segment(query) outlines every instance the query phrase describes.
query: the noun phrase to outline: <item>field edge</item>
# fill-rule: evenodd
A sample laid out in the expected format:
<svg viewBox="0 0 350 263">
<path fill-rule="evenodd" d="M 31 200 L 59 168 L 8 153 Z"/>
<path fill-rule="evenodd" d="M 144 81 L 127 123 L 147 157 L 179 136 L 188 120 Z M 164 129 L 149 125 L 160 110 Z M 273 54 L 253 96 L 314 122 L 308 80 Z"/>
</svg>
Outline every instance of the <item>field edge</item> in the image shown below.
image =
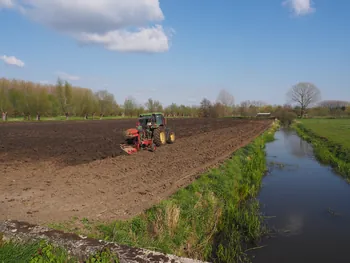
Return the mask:
<svg viewBox="0 0 350 263">
<path fill-rule="evenodd" d="M 294 129 L 301 138 L 312 144 L 315 156 L 321 163 L 326 164 L 331 166 L 335 172 L 341 175 L 350 183 L 350 159 L 349 150 L 339 144 L 334 142 L 329 138 L 323 137 L 316 134 L 312 130 L 307 128 L 301 123 L 297 122 L 292 125 Z"/>
</svg>

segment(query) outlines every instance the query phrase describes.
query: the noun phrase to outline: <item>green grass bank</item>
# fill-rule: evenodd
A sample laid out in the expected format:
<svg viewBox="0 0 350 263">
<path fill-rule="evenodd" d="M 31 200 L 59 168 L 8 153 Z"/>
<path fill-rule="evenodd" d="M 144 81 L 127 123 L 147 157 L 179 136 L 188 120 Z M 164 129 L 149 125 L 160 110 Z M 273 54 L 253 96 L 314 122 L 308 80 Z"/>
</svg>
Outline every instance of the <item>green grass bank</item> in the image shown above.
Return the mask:
<svg viewBox="0 0 350 263">
<path fill-rule="evenodd" d="M 189 258 L 219 262 L 235 262 L 248 260 L 245 251 L 248 247 L 255 246 L 266 230 L 262 224 L 263 219 L 259 211 L 259 204 L 254 198 L 260 189 L 262 178 L 266 170 L 265 143 L 274 140 L 274 132 L 279 126 L 275 123 L 272 128 L 259 137 L 247 146 L 236 151 L 231 158 L 218 168 L 209 171 L 187 187 L 180 190 L 168 199 L 161 202 L 157 205 L 129 221 L 118 221 L 110 224 L 97 226 L 98 231 L 104 239 L 126 245 L 140 247 Z"/>
<path fill-rule="evenodd" d="M 75 232 L 97 238 L 115 242 L 119 244 L 143 248 L 184 257 L 214 262 L 250 262 L 246 253 L 248 249 L 256 246 L 267 230 L 263 223 L 264 219 L 260 212 L 259 203 L 255 198 L 260 190 L 262 179 L 267 169 L 266 160 L 265 144 L 274 140 L 274 133 L 278 128 L 278 123 L 274 123 L 271 128 L 248 145 L 238 150 L 223 164 L 219 167 L 211 170 L 201 176 L 190 185 L 182 189 L 166 200 L 162 201 L 157 205 L 147 210 L 140 215 L 128 221 L 118 221 L 106 224 L 94 222 L 83 219 L 85 228 L 82 232 L 66 224 L 54 224 L 49 226 L 61 230 Z M 6 252 L 14 244 L 0 244 L 0 263 L 4 252 L 4 247 Z M 28 262 L 51 262 L 49 261 L 24 261 Z M 15 249 L 10 255 L 16 255 Z M 94 262 L 108 262 L 106 261 L 90 261 Z M 65 261 L 53 261 L 57 262 L 67 262 Z"/>
<path fill-rule="evenodd" d="M 81 263 L 82 261 L 77 258 L 72 257 L 68 254 L 66 250 L 62 248 L 56 247 L 44 241 L 30 243 L 24 244 L 18 244 L 11 242 L 5 242 L 7 243 L 1 241 L 2 238 L 0 233 L 0 263 Z M 117 263 L 119 262 L 118 258 L 107 250 L 91 256 L 83 263 Z"/>
<path fill-rule="evenodd" d="M 324 137 L 333 142 L 343 146 L 350 150 L 350 119 L 303 119 L 299 121 L 307 130 L 312 130 L 314 134 L 320 137 Z"/>
<path fill-rule="evenodd" d="M 309 119 L 306 120 L 302 120 L 293 124 L 294 129 L 296 130 L 299 136 L 313 145 L 314 152 L 316 157 L 321 163 L 330 165 L 334 170 L 345 178 L 350 183 L 350 119 L 324 119 L 319 120 Z"/>
</svg>

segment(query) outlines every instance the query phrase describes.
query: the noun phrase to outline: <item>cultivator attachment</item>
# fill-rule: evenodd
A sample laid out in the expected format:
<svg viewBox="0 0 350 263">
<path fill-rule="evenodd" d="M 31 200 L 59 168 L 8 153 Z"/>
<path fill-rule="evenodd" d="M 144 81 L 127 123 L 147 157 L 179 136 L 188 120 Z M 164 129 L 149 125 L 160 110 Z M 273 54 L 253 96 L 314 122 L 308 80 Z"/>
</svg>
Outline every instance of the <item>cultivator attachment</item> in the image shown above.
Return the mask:
<svg viewBox="0 0 350 263">
<path fill-rule="evenodd" d="M 153 142 L 152 140 L 144 140 L 139 143 L 133 144 L 120 144 L 121 149 L 126 153 L 129 155 L 136 153 L 141 149 L 144 150 L 148 149 L 149 150 L 153 152 L 156 150 L 156 146 Z"/>
<path fill-rule="evenodd" d="M 126 143 L 122 144 L 120 144 L 121 149 L 129 155 L 135 153 L 139 150 L 139 146 L 140 136 L 138 130 L 134 128 L 133 128 L 125 131 L 124 136 Z"/>
<path fill-rule="evenodd" d="M 135 146 L 124 144 L 120 144 L 121 149 L 125 152 L 130 155 L 137 152 L 138 151 L 137 148 L 133 147 Z"/>
</svg>

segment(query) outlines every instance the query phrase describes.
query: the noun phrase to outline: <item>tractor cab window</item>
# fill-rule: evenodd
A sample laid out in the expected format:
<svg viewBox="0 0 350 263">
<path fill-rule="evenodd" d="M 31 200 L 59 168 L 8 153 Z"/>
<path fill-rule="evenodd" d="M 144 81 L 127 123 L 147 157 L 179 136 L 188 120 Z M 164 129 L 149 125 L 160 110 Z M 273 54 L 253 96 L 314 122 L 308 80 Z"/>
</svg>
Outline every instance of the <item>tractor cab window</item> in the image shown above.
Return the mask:
<svg viewBox="0 0 350 263">
<path fill-rule="evenodd" d="M 161 115 L 156 115 L 156 124 L 159 125 L 165 124 L 163 123 L 164 119 L 163 121 L 163 116 Z"/>
<path fill-rule="evenodd" d="M 146 118 L 141 118 L 140 117 L 139 122 L 142 127 L 146 127 L 147 125 L 148 119 Z"/>
<path fill-rule="evenodd" d="M 154 114 L 153 113 L 150 121 L 153 123 L 156 123 L 157 121 L 156 115 Z"/>
</svg>

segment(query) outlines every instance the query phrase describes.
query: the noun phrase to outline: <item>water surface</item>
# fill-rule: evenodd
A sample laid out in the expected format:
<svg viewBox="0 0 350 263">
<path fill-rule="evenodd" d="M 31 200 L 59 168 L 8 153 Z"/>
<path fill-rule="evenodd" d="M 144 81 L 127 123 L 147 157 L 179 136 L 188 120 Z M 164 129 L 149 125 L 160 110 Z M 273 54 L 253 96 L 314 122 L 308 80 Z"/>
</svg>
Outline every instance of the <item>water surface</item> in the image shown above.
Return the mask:
<svg viewBox="0 0 350 263">
<path fill-rule="evenodd" d="M 269 226 L 278 230 L 274 237 L 262 243 L 267 246 L 254 251 L 253 263 L 285 263 L 296 263 L 309 262 L 326 263 L 350 262 L 350 186 L 339 176 L 334 173 L 330 167 L 321 164 L 315 159 L 311 145 L 304 141 L 291 130 L 282 130 L 275 133 L 276 141 L 267 144 L 267 160 L 270 166 L 270 172 L 263 180 L 263 186 L 258 198 L 262 206 L 262 212 L 267 216 L 275 216 L 268 219 Z"/>
</svg>

